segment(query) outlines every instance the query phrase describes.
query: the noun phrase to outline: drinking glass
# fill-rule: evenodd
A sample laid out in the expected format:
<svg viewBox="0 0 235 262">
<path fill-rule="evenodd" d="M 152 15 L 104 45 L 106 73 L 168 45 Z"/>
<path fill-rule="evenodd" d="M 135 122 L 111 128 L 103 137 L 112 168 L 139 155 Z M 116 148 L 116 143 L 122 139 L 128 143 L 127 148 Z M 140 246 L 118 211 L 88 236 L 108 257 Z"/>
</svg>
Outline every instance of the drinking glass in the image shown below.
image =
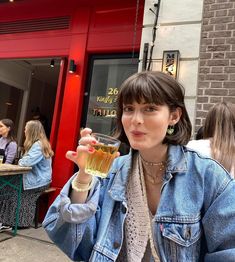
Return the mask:
<svg viewBox="0 0 235 262">
<path fill-rule="evenodd" d="M 96 139 L 97 143 L 91 146 L 95 149 L 94 153 L 90 154 L 89 155 L 87 159 L 85 168 L 85 172 L 94 176 L 97 176 L 102 178 L 106 178 L 118 150 L 121 142 L 119 140 L 109 136 L 97 133 L 92 133 L 92 136 Z"/>
</svg>

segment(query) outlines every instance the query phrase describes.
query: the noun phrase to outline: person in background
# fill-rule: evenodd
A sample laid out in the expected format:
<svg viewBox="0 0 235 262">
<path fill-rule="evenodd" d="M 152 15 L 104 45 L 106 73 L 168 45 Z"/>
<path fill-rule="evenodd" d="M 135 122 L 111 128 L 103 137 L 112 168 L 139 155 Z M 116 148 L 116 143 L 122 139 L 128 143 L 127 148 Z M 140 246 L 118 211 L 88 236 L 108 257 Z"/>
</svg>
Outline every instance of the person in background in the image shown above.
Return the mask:
<svg viewBox="0 0 235 262">
<path fill-rule="evenodd" d="M 121 141 L 130 145 L 131 149 L 128 155 L 121 156 L 117 155 L 108 177 L 104 179 L 95 177 L 85 172 L 85 166 L 87 155 L 93 153 L 92 147 L 97 141 L 91 136 L 92 130 L 88 127 L 80 131 L 81 137 L 76 151 L 68 151 L 66 156 L 79 166 L 79 172 L 70 178 L 47 212 L 43 225 L 50 238 L 74 261 L 88 261 L 92 262 L 105 261 L 132 262 L 169 261 L 173 262 L 226 261 L 234 261 L 235 255 L 235 182 L 221 165 L 212 159 L 200 155 L 196 152 L 185 147 L 191 136 L 191 124 L 185 107 L 183 87 L 172 77 L 161 72 L 148 71 L 135 74 L 127 79 L 122 85 L 118 95 L 117 114 L 117 130 L 116 135 Z"/>
<path fill-rule="evenodd" d="M 23 187 L 21 197 L 21 206 L 19 216 L 19 227 L 27 228 L 32 225 L 35 214 L 36 202 L 41 193 L 50 186 L 52 175 L 52 167 L 51 167 L 53 152 L 51 148 L 50 144 L 46 137 L 44 129 L 40 121 L 36 120 L 31 120 L 26 123 L 25 130 L 24 153 L 22 157 L 18 163 L 21 166 L 27 166 L 32 167 L 32 171 L 28 173 L 23 176 Z M 0 199 L 0 220 L 4 226 L 13 226 L 15 222 L 15 214 L 11 211 L 16 209 L 17 203 L 16 191 L 10 188 L 4 188 L 5 191 L 9 190 L 9 196 L 2 196 Z M 1 189 L 0 194 L 1 196 Z"/>
<path fill-rule="evenodd" d="M 231 103 L 227 102 L 220 102 L 211 107 L 207 114 L 203 130 L 203 139 L 199 140 L 193 140 L 188 143 L 187 147 L 198 151 L 202 154 L 213 158 L 222 164 L 230 173 L 233 178 L 235 177 L 235 105 Z"/>
<path fill-rule="evenodd" d="M 203 126 L 201 126 L 197 131 L 196 136 L 195 134 L 195 139 L 198 140 L 203 139 Z"/>
<path fill-rule="evenodd" d="M 11 164 L 14 162 L 17 152 L 17 143 L 14 134 L 14 124 L 12 120 L 10 119 L 1 119 L 0 122 L 0 155 L 2 155 L 4 156 L 3 161 L 3 163 Z"/>
<path fill-rule="evenodd" d="M 50 134 L 50 129 L 48 124 L 48 120 L 46 116 L 42 114 L 39 107 L 37 107 L 33 110 L 32 111 L 33 115 L 32 116 L 32 120 L 39 120 L 42 124 L 44 128 L 47 138 L 49 138 Z"/>
</svg>

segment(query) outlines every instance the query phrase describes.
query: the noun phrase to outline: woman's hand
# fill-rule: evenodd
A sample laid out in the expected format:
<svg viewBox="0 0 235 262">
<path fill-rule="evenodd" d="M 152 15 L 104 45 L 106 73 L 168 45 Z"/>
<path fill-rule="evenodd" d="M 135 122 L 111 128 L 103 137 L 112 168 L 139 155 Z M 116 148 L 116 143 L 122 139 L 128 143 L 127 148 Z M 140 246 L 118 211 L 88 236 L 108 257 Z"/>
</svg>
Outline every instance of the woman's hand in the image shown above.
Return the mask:
<svg viewBox="0 0 235 262">
<path fill-rule="evenodd" d="M 92 146 L 96 144 L 97 142 L 95 138 L 91 135 L 92 131 L 90 128 L 83 128 L 80 133 L 81 137 L 78 146 L 75 153 L 75 151 L 68 151 L 66 154 L 66 158 L 74 162 L 79 168 L 79 182 L 82 183 L 86 183 L 91 181 L 91 175 L 85 173 L 85 167 L 88 155 L 94 153 L 95 150 Z M 115 157 L 118 157 L 121 153 L 117 152 Z"/>
<path fill-rule="evenodd" d="M 94 152 L 92 145 L 94 145 L 96 142 L 95 138 L 91 136 L 92 130 L 89 128 L 83 128 L 80 133 L 81 137 L 78 144 L 76 151 L 67 151 L 66 156 L 66 158 L 72 161 L 76 164 L 78 165 L 80 172 L 84 172 L 85 168 L 86 160 L 88 156 L 88 154 L 90 154 Z"/>
<path fill-rule="evenodd" d="M 96 142 L 95 138 L 91 136 L 92 130 L 89 128 L 83 128 L 80 133 L 81 137 L 78 144 L 76 151 L 68 151 L 66 154 L 66 158 L 72 161 L 79 166 L 79 175 L 77 175 L 74 179 L 72 183 L 72 188 L 75 190 L 72 190 L 71 195 L 71 202 L 74 203 L 85 203 L 88 194 L 88 190 L 77 192 L 76 191 L 79 187 L 80 186 L 73 188 L 73 183 L 74 183 L 81 186 L 82 185 L 86 187 L 84 188 L 89 188 L 89 186 L 92 180 L 92 176 L 86 173 L 85 172 L 85 167 L 87 158 L 89 153 L 93 153 L 94 149 L 91 145 L 96 143 Z"/>
</svg>

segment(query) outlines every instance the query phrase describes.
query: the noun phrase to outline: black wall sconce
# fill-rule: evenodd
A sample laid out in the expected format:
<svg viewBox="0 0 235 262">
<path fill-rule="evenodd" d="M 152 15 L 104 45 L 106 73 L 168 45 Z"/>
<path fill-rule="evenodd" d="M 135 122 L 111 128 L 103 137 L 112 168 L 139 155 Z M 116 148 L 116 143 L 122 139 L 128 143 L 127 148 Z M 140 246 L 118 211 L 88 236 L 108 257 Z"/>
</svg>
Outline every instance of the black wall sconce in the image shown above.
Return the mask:
<svg viewBox="0 0 235 262">
<path fill-rule="evenodd" d="M 163 51 L 162 71 L 162 72 L 166 73 L 170 75 L 176 79 L 177 77 L 178 72 L 179 68 L 179 60 L 180 54 L 179 50 L 174 50 L 170 51 Z"/>
<path fill-rule="evenodd" d="M 77 67 L 74 60 L 71 59 L 69 63 L 69 73 L 75 73 L 76 71 L 76 67 Z"/>
<path fill-rule="evenodd" d="M 54 59 L 51 59 L 50 66 L 52 68 L 54 68 L 55 64 L 55 63 Z"/>
</svg>

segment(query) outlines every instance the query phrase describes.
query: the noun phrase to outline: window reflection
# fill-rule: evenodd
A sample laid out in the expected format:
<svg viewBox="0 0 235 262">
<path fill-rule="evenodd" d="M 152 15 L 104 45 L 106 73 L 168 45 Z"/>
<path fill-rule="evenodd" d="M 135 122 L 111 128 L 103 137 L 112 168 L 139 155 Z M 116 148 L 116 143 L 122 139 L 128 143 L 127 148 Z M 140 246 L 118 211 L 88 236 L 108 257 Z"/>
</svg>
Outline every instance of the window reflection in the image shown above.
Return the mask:
<svg viewBox="0 0 235 262">
<path fill-rule="evenodd" d="M 22 100 L 23 96 L 23 90 L 17 88 L 6 84 L 1 82 L 0 83 L 0 119 L 7 118 L 8 118 L 12 119 L 15 125 L 15 130 L 19 129 L 18 128 L 19 121 L 21 109 Z"/>
</svg>

